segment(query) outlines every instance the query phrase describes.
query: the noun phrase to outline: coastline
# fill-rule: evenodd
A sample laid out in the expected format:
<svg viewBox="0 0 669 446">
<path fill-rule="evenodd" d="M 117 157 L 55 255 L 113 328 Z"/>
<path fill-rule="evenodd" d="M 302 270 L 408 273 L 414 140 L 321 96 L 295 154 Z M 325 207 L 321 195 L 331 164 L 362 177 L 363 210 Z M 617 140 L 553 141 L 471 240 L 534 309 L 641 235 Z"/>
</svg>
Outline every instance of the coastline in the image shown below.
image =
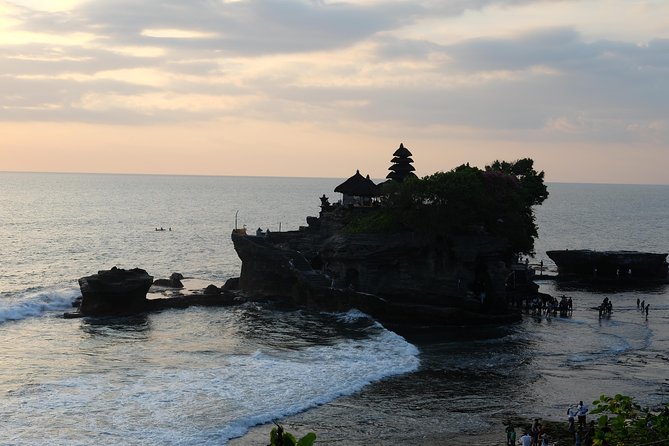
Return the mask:
<svg viewBox="0 0 669 446">
<path fill-rule="evenodd" d="M 299 414 L 288 416 L 276 421 L 298 438 L 310 432 L 317 433 L 316 444 L 340 444 L 350 446 L 367 446 L 372 445 L 395 446 L 415 445 L 428 446 L 506 446 L 506 424 L 512 419 L 518 438 L 523 435 L 524 429 L 529 429 L 533 418 L 517 416 L 506 413 L 491 417 L 489 426 L 474 430 L 465 428 L 455 433 L 450 425 L 444 424 L 443 419 L 452 416 L 452 407 L 444 404 L 443 418 L 436 414 L 427 417 L 416 407 L 408 408 L 416 415 L 398 417 L 392 413 L 376 409 L 369 404 L 374 401 L 377 383 L 369 386 L 356 394 L 339 398 L 327 404 L 313 408 Z M 252 427 L 244 436 L 231 440 L 228 446 L 254 446 L 269 444 L 269 433 L 275 424 L 269 423 Z M 541 419 L 549 435 L 551 444 L 571 444 L 566 420 Z M 395 412 L 407 412 L 400 401 Z"/>
<path fill-rule="evenodd" d="M 339 398 L 331 402 L 276 421 L 298 438 L 310 432 L 317 433 L 316 444 L 340 444 L 350 446 L 367 446 L 371 445 L 400 446 L 411 444 L 426 446 L 505 446 L 504 420 L 508 418 L 523 418 L 506 415 L 491 418 L 486 425 L 466 426 L 467 414 L 462 414 L 462 424 L 454 425 L 448 421 L 453 415 L 453 408 L 446 401 L 442 401 L 442 411 L 426 410 L 414 401 L 408 405 L 406 400 L 385 401 L 385 404 L 377 405 L 382 398 L 387 398 L 386 388 L 406 385 L 403 381 L 412 380 L 410 375 L 372 384 L 355 394 Z M 269 444 L 269 431 L 275 426 L 271 423 L 253 427 L 243 436 L 230 441 L 228 446 L 255 446 Z M 518 439 L 522 433 L 517 428 Z M 528 427 L 532 419 L 527 418 Z"/>
</svg>

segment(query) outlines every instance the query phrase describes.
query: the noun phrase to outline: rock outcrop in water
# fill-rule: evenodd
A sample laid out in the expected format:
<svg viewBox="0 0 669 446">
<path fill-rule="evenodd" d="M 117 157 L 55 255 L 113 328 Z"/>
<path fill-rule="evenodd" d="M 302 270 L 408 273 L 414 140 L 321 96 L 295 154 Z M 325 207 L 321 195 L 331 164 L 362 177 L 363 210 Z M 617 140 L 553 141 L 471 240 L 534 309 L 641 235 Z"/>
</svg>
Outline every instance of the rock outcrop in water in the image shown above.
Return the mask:
<svg viewBox="0 0 669 446">
<path fill-rule="evenodd" d="M 596 251 L 584 249 L 576 250 L 559 250 L 547 251 L 547 255 L 557 264 L 559 276 L 572 276 L 584 278 L 599 279 L 640 280 L 667 280 L 668 274 L 667 254 L 641 252 L 635 251 Z"/>
<path fill-rule="evenodd" d="M 410 232 L 389 234 L 348 234 L 343 230 L 344 218 L 354 212 L 367 212 L 364 208 L 347 208 L 333 207 L 322 212 L 319 218 L 309 217 L 309 226 L 293 231 L 251 236 L 233 231 L 232 240 L 242 263 L 239 287 L 249 295 L 278 299 L 302 306 L 330 311 L 343 311 L 356 307 L 388 325 L 444 325 L 481 323 L 518 319 L 517 313 L 506 312 L 506 280 L 511 271 L 507 265 L 508 245 L 505 240 L 485 235 L 453 237 L 447 240 L 429 237 Z"/>
<path fill-rule="evenodd" d="M 66 318 L 72 318 L 86 316 L 109 316 L 126 315 L 175 308 L 186 308 L 190 306 L 224 306 L 236 304 L 240 302 L 237 296 L 230 292 L 211 285 L 200 293 L 173 297 L 148 299 L 147 294 L 153 282 L 153 278 L 144 270 L 138 268 L 127 270 L 114 267 L 109 270 L 103 270 L 93 275 L 80 278 L 79 282 L 82 298 L 75 301 L 78 311 L 64 314 Z"/>
<path fill-rule="evenodd" d="M 331 205 L 325 195 L 321 197 L 320 217 L 307 217 L 307 226 L 297 231 L 264 233 L 259 229 L 253 237 L 244 230 L 233 230 L 232 241 L 242 262 L 239 289 L 251 296 L 262 296 L 290 302 L 298 305 L 329 310 L 361 309 L 387 324 L 444 325 L 519 319 L 518 313 L 508 309 L 506 283 L 523 281 L 527 278 L 512 268 L 518 253 L 531 252 L 537 232 L 533 209 L 547 198 L 548 193 L 543 181 L 544 173 L 534 170 L 532 159 L 522 159 L 511 163 L 496 161 L 483 170 L 467 165 L 419 179 L 414 174 L 412 153 L 402 144 L 393 157 L 388 181 L 378 185 L 358 172 L 334 189 L 344 195 L 339 203 Z"/>
<path fill-rule="evenodd" d="M 166 279 L 156 279 L 153 283 L 153 285 L 162 287 L 173 288 L 184 288 L 183 283 L 180 281 L 184 279 L 182 274 L 174 272 L 170 276 L 170 278 Z"/>
<path fill-rule="evenodd" d="M 78 282 L 82 295 L 79 311 L 85 315 L 102 315 L 123 312 L 135 312 L 142 311 L 146 306 L 146 295 L 153 282 L 153 278 L 145 270 L 137 268 L 129 270 L 114 267 L 109 270 L 101 270 L 96 274 L 80 278 Z"/>
</svg>

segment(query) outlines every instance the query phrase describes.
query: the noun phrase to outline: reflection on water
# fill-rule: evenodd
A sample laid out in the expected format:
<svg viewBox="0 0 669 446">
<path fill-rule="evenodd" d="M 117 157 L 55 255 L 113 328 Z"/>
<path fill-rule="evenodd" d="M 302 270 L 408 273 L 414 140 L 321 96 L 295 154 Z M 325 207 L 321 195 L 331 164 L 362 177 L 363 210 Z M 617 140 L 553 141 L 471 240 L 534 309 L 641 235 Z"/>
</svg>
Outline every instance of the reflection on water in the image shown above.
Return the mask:
<svg viewBox="0 0 669 446">
<path fill-rule="evenodd" d="M 150 319 L 147 314 L 138 314 L 129 316 L 115 317 L 102 317 L 98 318 L 92 317 L 82 318 L 81 330 L 88 334 L 100 336 L 107 336 L 128 339 L 142 339 L 146 337 L 136 336 L 151 329 Z"/>
</svg>

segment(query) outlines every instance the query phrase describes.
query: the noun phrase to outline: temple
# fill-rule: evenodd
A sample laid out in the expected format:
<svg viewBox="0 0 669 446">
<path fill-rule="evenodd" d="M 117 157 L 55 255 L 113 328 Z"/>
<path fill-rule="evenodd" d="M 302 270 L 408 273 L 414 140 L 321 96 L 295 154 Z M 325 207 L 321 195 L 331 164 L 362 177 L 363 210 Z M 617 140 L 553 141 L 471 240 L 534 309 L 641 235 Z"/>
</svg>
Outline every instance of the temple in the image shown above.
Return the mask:
<svg viewBox="0 0 669 446">
<path fill-rule="evenodd" d="M 415 169 L 412 164 L 413 163 L 412 154 L 408 149 L 404 147 L 403 143 L 401 143 L 398 149 L 393 154 L 394 158 L 391 160 L 392 164 L 389 168 L 391 172 L 385 177 L 402 183 L 406 177 L 416 177 L 414 173 Z"/>
<path fill-rule="evenodd" d="M 517 319 L 518 315 L 506 311 L 506 282 L 510 272 L 511 257 L 508 240 L 484 233 L 440 236 L 406 228 L 383 210 L 393 183 L 415 176 L 411 152 L 402 143 L 393 155 L 388 180 L 378 185 L 358 171 L 333 190 L 343 195 L 342 202 L 331 204 L 327 196 L 320 197 L 321 210 L 318 216 L 307 217 L 307 226 L 302 226 L 298 231 L 274 232 L 258 236 L 246 235 L 233 231 L 232 240 L 242 263 L 239 288 L 248 294 L 328 311 L 343 311 L 354 307 L 366 312 L 386 324 L 443 325 Z M 389 226 L 382 230 L 370 229 L 369 220 Z"/>
<path fill-rule="evenodd" d="M 334 189 L 335 192 L 343 194 L 342 205 L 347 206 L 368 206 L 372 204 L 375 198 L 380 196 L 381 194 L 380 188 L 370 179 L 369 175 L 363 177 L 357 169 L 356 173 Z"/>
</svg>

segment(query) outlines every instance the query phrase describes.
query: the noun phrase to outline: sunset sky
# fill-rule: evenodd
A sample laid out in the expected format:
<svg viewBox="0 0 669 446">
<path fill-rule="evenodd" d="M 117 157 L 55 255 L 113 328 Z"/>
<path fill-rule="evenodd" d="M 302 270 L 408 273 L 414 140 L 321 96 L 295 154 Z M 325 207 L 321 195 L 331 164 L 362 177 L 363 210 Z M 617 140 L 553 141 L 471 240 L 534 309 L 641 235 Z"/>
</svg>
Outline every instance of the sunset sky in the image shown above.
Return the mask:
<svg viewBox="0 0 669 446">
<path fill-rule="evenodd" d="M 412 151 L 418 176 L 447 170 L 466 162 L 481 167 L 496 159 L 532 158 L 550 182 L 669 183 L 669 1 L 665 0 L 177 0 L 0 0 L 0 171 L 91 172 L 322 177 L 349 177 L 356 169 L 375 178 L 385 178 L 393 153 L 401 142 Z"/>
</svg>

